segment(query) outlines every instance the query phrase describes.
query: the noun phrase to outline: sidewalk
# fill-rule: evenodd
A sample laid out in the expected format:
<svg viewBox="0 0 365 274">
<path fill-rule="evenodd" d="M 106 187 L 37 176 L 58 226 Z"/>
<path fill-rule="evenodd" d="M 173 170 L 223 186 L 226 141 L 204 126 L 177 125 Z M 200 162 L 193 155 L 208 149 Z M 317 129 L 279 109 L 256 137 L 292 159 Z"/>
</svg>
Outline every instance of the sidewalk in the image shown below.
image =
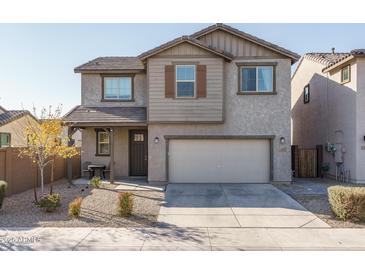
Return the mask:
<svg viewBox="0 0 365 274">
<path fill-rule="evenodd" d="M 303 229 L 299 228 L 209 228 L 121 228 L 40 228 L 0 228 L 0 250 L 129 250 L 133 251 L 148 250 L 233 250 L 365 250 L 365 229 L 333 229 L 321 228 L 313 229 L 307 228 Z"/>
</svg>

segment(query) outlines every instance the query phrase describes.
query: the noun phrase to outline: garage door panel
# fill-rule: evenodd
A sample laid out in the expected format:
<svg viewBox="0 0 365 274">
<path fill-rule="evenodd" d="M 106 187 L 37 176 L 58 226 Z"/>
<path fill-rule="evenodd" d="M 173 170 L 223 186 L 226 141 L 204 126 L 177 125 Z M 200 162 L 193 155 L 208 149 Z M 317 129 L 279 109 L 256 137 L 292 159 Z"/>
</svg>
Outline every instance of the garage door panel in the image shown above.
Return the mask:
<svg viewBox="0 0 365 274">
<path fill-rule="evenodd" d="M 233 182 L 264 183 L 269 181 L 270 159 L 270 145 L 269 140 L 213 140 L 200 140 L 170 140 L 169 147 L 169 176 L 170 182 L 189 183 L 196 182 L 201 183 L 208 182 L 226 183 Z"/>
</svg>

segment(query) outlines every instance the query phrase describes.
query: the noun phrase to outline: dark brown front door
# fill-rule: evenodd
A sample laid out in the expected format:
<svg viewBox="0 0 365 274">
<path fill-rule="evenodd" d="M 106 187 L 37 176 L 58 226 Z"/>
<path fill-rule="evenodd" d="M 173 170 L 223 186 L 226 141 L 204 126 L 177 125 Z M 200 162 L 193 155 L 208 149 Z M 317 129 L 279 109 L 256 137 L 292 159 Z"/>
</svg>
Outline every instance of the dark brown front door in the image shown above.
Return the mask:
<svg viewBox="0 0 365 274">
<path fill-rule="evenodd" d="M 129 154 L 130 164 L 130 176 L 147 176 L 148 161 L 147 134 L 147 130 L 130 130 Z"/>
</svg>

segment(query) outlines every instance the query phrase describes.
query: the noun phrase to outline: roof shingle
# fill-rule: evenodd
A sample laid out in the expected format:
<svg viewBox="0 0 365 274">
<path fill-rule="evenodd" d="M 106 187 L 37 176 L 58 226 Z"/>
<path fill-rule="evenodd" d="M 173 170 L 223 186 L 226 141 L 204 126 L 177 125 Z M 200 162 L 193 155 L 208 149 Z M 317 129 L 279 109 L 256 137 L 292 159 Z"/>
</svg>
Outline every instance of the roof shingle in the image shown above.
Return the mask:
<svg viewBox="0 0 365 274">
<path fill-rule="evenodd" d="M 344 59 L 351 55 L 350 53 L 307 53 L 303 56 L 310 59 L 321 63 L 327 66 L 330 66 Z"/>
<path fill-rule="evenodd" d="M 5 112 L 1 114 L 0 115 L 0 126 L 4 125 L 12 121 L 22 117 L 23 116 L 27 114 L 31 115 L 33 117 L 30 113 L 29 111 L 25 110 L 10 110 Z"/>
<path fill-rule="evenodd" d="M 144 70 L 145 66 L 138 57 L 99 57 L 84 64 L 79 66 L 74 69 L 75 72 L 100 71 L 112 71 L 135 70 Z"/>
<path fill-rule="evenodd" d="M 146 113 L 146 107 L 93 107 L 81 106 L 77 106 L 64 116 L 65 121 L 69 123 L 146 123 L 147 118 Z"/>
</svg>

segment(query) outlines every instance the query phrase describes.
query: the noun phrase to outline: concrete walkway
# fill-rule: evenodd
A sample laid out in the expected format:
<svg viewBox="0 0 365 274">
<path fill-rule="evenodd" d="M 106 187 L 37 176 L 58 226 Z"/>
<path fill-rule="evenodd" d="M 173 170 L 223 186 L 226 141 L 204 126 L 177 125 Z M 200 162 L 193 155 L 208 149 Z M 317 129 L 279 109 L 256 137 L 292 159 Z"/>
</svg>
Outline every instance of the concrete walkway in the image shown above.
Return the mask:
<svg viewBox="0 0 365 274">
<path fill-rule="evenodd" d="M 150 228 L 127 229 L 123 228 L 20 228 L 12 229 L 0 229 L 0 250 L 129 250 L 133 251 L 146 250 L 247 250 L 365 250 L 365 229 L 323 229 L 304 228 L 300 229 L 294 228 L 289 229 L 267 228 Z"/>
<path fill-rule="evenodd" d="M 232 228 L 237 228 L 241 227 L 248 228 L 328 228 L 328 225 L 289 196 L 277 188 L 270 184 L 174 184 L 167 185 L 165 197 L 165 203 L 161 206 L 158 219 L 161 225 L 181 227 L 196 227 L 217 228 L 221 227 Z"/>
</svg>

